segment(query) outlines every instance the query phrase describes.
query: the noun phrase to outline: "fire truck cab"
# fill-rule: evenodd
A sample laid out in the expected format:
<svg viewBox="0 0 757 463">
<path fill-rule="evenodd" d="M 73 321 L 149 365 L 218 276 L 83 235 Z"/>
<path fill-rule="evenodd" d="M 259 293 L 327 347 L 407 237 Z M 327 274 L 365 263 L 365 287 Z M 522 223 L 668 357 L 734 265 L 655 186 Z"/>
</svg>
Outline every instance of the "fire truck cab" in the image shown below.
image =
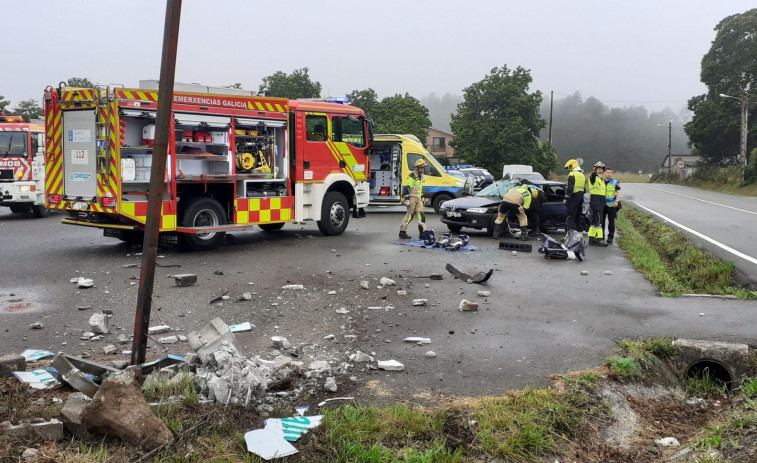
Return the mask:
<svg viewBox="0 0 757 463">
<path fill-rule="evenodd" d="M 24 119 L 19 116 L 7 116 L 0 113 L 0 206 L 9 207 L 13 213 L 24 213 L 31 210 L 37 218 L 45 216 L 45 191 L 44 187 L 45 163 L 44 151 L 45 145 L 44 126 Z"/>
<path fill-rule="evenodd" d="M 332 102 L 292 100 L 259 96 L 250 92 L 177 83 L 173 95 L 171 123 L 160 229 L 162 238 L 173 239 L 194 250 L 213 249 L 223 241 L 225 232 L 256 227 L 269 232 L 281 229 L 286 223 L 315 221 L 323 235 L 339 235 L 346 230 L 350 216 L 362 217 L 370 195 L 366 174 L 370 169 L 367 152 L 371 142 L 371 123 L 358 108 Z M 157 81 L 142 81 L 139 89 L 108 87 L 89 89 L 48 87 L 44 95 L 48 132 L 52 134 L 47 150 L 48 182 L 47 201 L 49 207 L 67 214 L 62 223 L 101 228 L 106 235 L 141 244 L 147 212 L 147 194 L 150 182 L 158 96 Z"/>
</svg>

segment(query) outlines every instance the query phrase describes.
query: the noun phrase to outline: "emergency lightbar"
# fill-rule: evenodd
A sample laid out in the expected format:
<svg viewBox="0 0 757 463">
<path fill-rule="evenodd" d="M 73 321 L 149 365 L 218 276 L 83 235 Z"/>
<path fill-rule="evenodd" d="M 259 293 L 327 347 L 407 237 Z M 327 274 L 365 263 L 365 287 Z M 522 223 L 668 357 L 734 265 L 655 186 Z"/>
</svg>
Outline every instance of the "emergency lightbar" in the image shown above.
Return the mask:
<svg viewBox="0 0 757 463">
<path fill-rule="evenodd" d="M 0 115 L 0 122 L 25 122 L 25 120 L 20 116 L 8 116 Z"/>
</svg>

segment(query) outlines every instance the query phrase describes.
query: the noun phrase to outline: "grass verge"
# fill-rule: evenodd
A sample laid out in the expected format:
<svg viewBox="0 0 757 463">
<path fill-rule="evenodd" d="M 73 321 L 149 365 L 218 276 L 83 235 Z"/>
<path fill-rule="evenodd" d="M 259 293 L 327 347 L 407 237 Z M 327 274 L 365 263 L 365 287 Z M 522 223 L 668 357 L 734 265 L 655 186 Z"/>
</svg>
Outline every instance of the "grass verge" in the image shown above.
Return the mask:
<svg viewBox="0 0 757 463">
<path fill-rule="evenodd" d="M 655 220 L 651 215 L 645 214 L 631 207 L 627 207 L 618 217 L 617 226 L 622 238 L 619 242 L 620 247 L 624 250 L 636 269 L 643 273 L 645 277 L 658 287 L 663 296 L 676 297 L 689 293 L 695 294 L 732 295 L 740 299 L 757 299 L 757 292 L 740 289 L 734 279 L 733 262 L 717 258 L 704 251 L 698 246 L 689 242 L 686 236 L 669 226 Z"/>
</svg>

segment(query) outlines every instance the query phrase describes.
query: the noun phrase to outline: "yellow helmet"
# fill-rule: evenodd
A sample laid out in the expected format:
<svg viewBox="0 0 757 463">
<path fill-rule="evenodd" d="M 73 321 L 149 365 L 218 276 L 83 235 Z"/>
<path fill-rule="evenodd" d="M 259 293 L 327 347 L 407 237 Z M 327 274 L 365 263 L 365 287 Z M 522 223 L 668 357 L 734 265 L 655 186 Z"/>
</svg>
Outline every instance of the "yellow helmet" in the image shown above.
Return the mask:
<svg viewBox="0 0 757 463">
<path fill-rule="evenodd" d="M 425 167 L 426 163 L 424 159 L 420 158 L 415 162 L 414 167 Z"/>
<path fill-rule="evenodd" d="M 579 166 L 579 164 L 576 159 L 571 159 L 567 161 L 564 167 L 567 170 L 572 170 Z"/>
<path fill-rule="evenodd" d="M 605 164 L 603 162 L 599 161 L 594 165 L 594 169 L 601 168 L 605 169 Z"/>
</svg>

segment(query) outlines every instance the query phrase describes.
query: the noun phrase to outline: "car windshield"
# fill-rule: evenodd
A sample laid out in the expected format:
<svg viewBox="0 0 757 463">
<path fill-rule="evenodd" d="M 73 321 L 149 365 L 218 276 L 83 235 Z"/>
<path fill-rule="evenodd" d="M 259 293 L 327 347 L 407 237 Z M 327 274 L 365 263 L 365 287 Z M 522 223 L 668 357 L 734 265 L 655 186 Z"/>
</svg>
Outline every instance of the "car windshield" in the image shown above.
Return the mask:
<svg viewBox="0 0 757 463">
<path fill-rule="evenodd" d="M 27 140 L 28 132 L 16 131 L 7 131 L 3 132 L 0 132 L 0 157 L 4 157 L 19 156 L 23 157 L 27 155 Z"/>
<path fill-rule="evenodd" d="M 536 172 L 532 173 L 529 173 L 515 174 L 514 173 L 513 178 L 522 179 L 532 181 L 545 181 L 544 177 L 540 173 Z"/>
<path fill-rule="evenodd" d="M 491 197 L 493 196 L 502 197 L 512 188 L 520 184 L 520 182 L 516 180 L 514 181 L 509 180 L 507 181 L 498 181 L 489 185 L 478 192 L 474 195 L 477 196 Z"/>
</svg>

